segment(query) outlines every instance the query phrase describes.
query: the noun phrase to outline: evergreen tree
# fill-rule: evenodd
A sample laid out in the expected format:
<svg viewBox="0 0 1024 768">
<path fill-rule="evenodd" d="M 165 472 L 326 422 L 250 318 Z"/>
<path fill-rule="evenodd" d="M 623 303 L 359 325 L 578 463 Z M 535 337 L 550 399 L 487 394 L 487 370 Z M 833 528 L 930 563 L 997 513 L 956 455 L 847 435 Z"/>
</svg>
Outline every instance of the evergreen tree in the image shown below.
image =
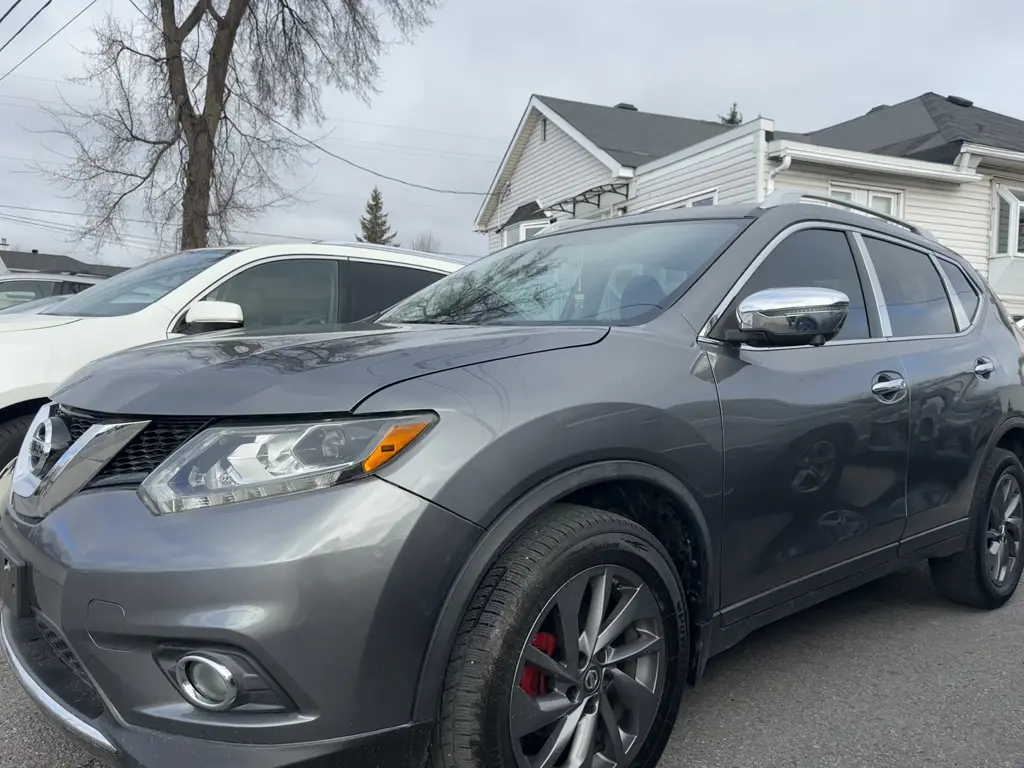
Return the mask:
<svg viewBox="0 0 1024 768">
<path fill-rule="evenodd" d="M 388 220 L 388 215 L 384 213 L 382 195 L 379 188 L 375 186 L 366 205 L 364 216 L 360 217 L 361 236 L 356 236 L 359 242 L 396 246 L 397 233 L 392 232 Z"/>
<path fill-rule="evenodd" d="M 728 114 L 724 116 L 719 115 L 719 118 L 722 123 L 728 125 L 740 125 L 743 121 L 743 116 L 738 110 L 738 106 L 736 102 L 734 102 L 731 107 Z"/>
</svg>

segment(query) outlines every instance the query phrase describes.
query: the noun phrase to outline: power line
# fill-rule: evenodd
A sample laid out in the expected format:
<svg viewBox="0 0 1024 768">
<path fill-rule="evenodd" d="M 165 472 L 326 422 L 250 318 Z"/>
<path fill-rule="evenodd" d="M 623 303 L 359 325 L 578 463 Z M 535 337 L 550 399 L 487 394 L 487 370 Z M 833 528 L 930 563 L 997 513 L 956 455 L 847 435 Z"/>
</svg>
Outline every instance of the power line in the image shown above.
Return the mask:
<svg viewBox="0 0 1024 768">
<path fill-rule="evenodd" d="M 1 17 L 0 15 L 0 24 L 20 5 L 23 0 L 15 0 L 15 1 Z"/>
<path fill-rule="evenodd" d="M 10 75 L 31 58 L 87 11 L 99 1 L 97 0 L 91 0 L 85 7 L 63 25 L 55 32 L 32 51 L 2 76 L 0 76 L 0 82 L 2 82 Z M 47 5 L 53 0 L 48 0 Z"/>
<path fill-rule="evenodd" d="M 44 213 L 82 218 L 87 214 L 69 211 L 54 209 L 30 207 L 5 204 L 0 204 L 0 209 L 23 211 L 34 213 Z M 233 230 L 238 234 L 295 240 L 301 242 L 310 242 L 311 238 L 283 234 L 244 230 Z M 158 226 L 164 223 L 156 220 L 125 217 L 122 219 L 127 222 Z M 60 222 L 52 222 L 26 217 L 21 217 L 29 220 L 68 228 L 72 230 L 77 229 L 72 225 Z M 130 235 L 129 237 L 158 241 L 158 238 L 151 238 L 143 236 Z M 0 217 L 15 218 L 13 214 L 0 213 Z"/>
<path fill-rule="evenodd" d="M 53 0 L 48 0 L 45 4 L 35 12 L 9 40 L 0 47 L 0 53 L 23 32 L 28 26 L 32 24 L 35 20 L 45 9 L 51 5 Z"/>
<path fill-rule="evenodd" d="M 364 139 L 353 139 L 337 137 L 332 140 L 357 148 L 391 153 L 400 153 L 412 156 L 449 158 L 455 160 L 492 164 L 496 164 L 499 158 L 492 155 L 454 151 L 446 149 L 439 149 L 425 145 L 402 144 L 376 141 Z M 15 103 L 6 104 L 16 108 L 33 109 L 35 104 L 47 104 L 64 105 L 83 110 L 93 109 L 91 106 L 48 99 L 18 96 L 0 93 L 0 101 L 14 99 Z M 73 119 L 79 116 L 72 112 L 58 113 Z M 23 104 L 15 102 L 29 102 Z"/>
<path fill-rule="evenodd" d="M 489 142 L 506 146 L 508 142 L 507 138 L 438 130 L 413 126 L 337 117 L 333 115 L 327 114 L 325 120 L 332 123 L 348 123 L 372 127 L 419 133 L 423 133 Z M 17 78 L 52 83 L 58 85 L 68 85 L 78 88 L 93 90 L 99 90 L 98 86 L 86 83 L 63 79 L 50 78 L 19 74 L 12 76 Z M 3 94 L 8 98 L 31 100 L 26 97 Z M 51 100 L 35 99 L 48 103 L 62 103 Z"/>
<path fill-rule="evenodd" d="M 481 192 L 447 189 L 420 184 L 384 174 L 357 163 L 327 149 L 318 143 L 300 134 L 272 116 L 263 111 L 259 106 L 249 102 L 249 106 L 261 114 L 268 120 L 284 130 L 299 140 L 333 158 L 376 177 L 390 181 L 410 187 L 442 194 L 483 197 L 489 196 L 490 192 Z M 140 8 L 133 0 L 129 0 L 135 9 L 170 42 L 174 42 L 169 39 L 161 26 Z"/>
</svg>

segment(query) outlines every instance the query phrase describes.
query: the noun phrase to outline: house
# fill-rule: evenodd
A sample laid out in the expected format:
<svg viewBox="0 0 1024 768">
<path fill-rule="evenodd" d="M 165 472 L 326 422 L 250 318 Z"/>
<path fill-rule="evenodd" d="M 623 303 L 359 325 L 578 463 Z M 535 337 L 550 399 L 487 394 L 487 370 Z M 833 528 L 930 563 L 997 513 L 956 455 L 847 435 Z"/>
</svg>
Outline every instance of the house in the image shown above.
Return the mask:
<svg viewBox="0 0 1024 768">
<path fill-rule="evenodd" d="M 55 254 L 39 253 L 36 249 L 29 252 L 8 250 L 0 248 L 0 272 L 34 272 L 87 274 L 105 277 L 110 277 L 125 270 L 125 267 L 85 263 L 71 257 Z"/>
<path fill-rule="evenodd" d="M 476 230 L 488 234 L 490 251 L 532 236 L 551 221 L 565 217 L 594 219 L 666 208 L 759 201 L 774 189 L 801 189 L 850 200 L 923 226 L 970 261 L 988 280 L 1014 316 L 1024 316 L 1024 216 L 1024 121 L 986 110 L 961 97 L 927 93 L 898 104 L 878 106 L 845 122 L 805 134 L 777 131 L 773 119 L 760 117 L 738 126 L 644 112 L 627 103 L 604 106 L 535 95 L 530 100 L 476 218 Z"/>
</svg>

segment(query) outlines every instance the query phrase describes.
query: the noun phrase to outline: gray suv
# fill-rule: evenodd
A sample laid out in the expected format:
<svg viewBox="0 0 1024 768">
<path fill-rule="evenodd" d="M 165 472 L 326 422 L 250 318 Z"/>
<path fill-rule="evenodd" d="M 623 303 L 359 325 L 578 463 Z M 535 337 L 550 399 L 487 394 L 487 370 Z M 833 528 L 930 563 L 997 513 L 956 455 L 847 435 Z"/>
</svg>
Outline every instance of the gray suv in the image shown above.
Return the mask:
<svg viewBox="0 0 1024 768">
<path fill-rule="evenodd" d="M 19 456 L 2 477 L 3 645 L 27 694 L 83 746 L 116 765 L 152 768 L 321 766 L 471 768 L 653 768 L 670 734 L 687 684 L 700 680 L 707 660 L 762 625 L 915 561 L 928 560 L 938 591 L 954 601 L 992 610 L 1007 602 L 1020 579 L 1024 437 L 1023 337 L 967 261 L 913 226 L 786 193 L 754 205 L 663 211 L 571 227 L 509 247 L 342 331 L 234 332 L 141 346 L 91 364 L 63 384 L 35 418 Z"/>
</svg>

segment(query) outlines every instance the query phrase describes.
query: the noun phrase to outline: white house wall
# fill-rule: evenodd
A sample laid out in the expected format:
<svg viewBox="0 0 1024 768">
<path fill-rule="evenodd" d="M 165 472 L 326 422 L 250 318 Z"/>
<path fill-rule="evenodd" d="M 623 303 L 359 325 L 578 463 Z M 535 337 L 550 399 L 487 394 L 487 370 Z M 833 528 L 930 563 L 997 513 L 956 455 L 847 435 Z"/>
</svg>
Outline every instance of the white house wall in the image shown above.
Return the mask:
<svg viewBox="0 0 1024 768">
<path fill-rule="evenodd" d="M 983 276 L 987 276 L 991 225 L 991 201 L 992 185 L 989 176 L 977 182 L 960 185 L 905 179 L 888 175 L 854 172 L 797 162 L 775 177 L 775 189 L 801 189 L 828 196 L 830 183 L 861 188 L 877 188 L 902 192 L 903 202 L 903 218 L 930 231 L 945 245 L 968 259 Z"/>
<path fill-rule="evenodd" d="M 755 132 L 697 155 L 637 176 L 635 187 L 635 198 L 629 201 L 628 212 L 634 212 L 716 188 L 718 204 L 753 202 L 756 195 L 757 173 L 757 160 L 756 143 L 759 135 Z"/>
<path fill-rule="evenodd" d="M 487 225 L 489 250 L 493 251 L 501 246 L 501 236 L 493 231 L 521 205 L 535 201 L 543 205 L 550 205 L 597 185 L 610 182 L 612 173 L 610 169 L 565 133 L 549 122 L 546 131 L 546 139 L 542 139 L 542 132 L 538 112 L 531 116 L 532 126 L 528 126 L 529 138 L 521 153 L 510 180 L 510 193 L 498 206 Z"/>
</svg>

